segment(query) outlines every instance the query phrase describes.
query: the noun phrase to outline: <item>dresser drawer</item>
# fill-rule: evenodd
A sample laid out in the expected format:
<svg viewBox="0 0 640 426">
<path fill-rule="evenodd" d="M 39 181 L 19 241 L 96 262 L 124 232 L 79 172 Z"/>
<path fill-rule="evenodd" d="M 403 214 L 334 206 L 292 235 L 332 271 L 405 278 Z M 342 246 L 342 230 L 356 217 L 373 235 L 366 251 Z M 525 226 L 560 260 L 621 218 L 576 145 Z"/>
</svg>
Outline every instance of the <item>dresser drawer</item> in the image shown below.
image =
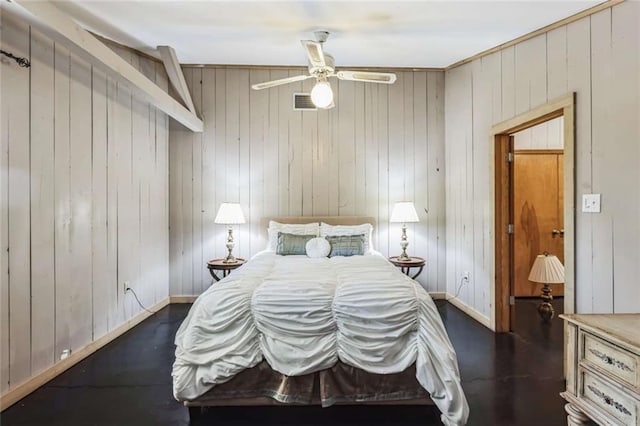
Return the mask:
<svg viewBox="0 0 640 426">
<path fill-rule="evenodd" d="M 596 367 L 631 385 L 633 387 L 640 387 L 640 383 L 638 383 L 638 366 L 640 363 L 640 357 L 624 349 L 614 345 L 587 332 L 582 332 L 583 346 L 582 359 Z"/>
<path fill-rule="evenodd" d="M 622 425 L 629 426 L 640 426 L 638 414 L 640 407 L 640 401 L 632 396 L 628 390 L 625 390 L 609 381 L 610 380 L 587 369 L 580 368 L 580 382 L 578 398 L 586 402 L 615 419 Z"/>
</svg>

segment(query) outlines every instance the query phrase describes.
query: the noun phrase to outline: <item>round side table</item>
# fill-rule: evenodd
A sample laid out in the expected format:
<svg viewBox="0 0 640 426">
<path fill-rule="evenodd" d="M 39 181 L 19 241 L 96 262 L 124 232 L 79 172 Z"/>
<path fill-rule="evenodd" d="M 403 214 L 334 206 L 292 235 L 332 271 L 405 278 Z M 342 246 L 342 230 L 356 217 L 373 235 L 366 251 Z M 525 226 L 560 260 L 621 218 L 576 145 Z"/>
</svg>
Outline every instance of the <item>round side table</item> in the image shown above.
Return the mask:
<svg viewBox="0 0 640 426">
<path fill-rule="evenodd" d="M 421 273 L 426 263 L 425 259 L 418 257 L 411 257 L 407 260 L 400 260 L 398 256 L 389 257 L 389 261 L 397 267 L 399 267 L 404 274 L 411 277 L 413 279 L 417 278 Z M 418 268 L 417 272 L 411 276 L 410 271 L 413 268 Z"/>
<path fill-rule="evenodd" d="M 223 278 L 227 276 L 232 270 L 236 269 L 246 263 L 246 260 L 242 258 L 237 258 L 236 257 L 237 261 L 233 263 L 225 263 L 223 259 L 214 259 L 207 262 L 207 267 L 211 275 L 215 281 L 219 281 Z M 216 271 L 222 271 L 222 275 L 220 278 L 216 273 Z"/>
</svg>

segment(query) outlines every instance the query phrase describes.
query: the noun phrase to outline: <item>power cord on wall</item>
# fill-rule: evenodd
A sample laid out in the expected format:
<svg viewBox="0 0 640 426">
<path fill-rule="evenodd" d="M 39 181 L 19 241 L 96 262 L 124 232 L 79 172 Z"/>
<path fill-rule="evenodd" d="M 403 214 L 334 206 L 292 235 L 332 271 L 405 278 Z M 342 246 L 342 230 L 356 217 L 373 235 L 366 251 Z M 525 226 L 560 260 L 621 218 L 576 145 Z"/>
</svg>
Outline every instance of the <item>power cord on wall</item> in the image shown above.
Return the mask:
<svg viewBox="0 0 640 426">
<path fill-rule="evenodd" d="M 134 296 L 137 302 L 142 309 L 152 314 L 156 314 L 158 312 L 152 311 L 150 310 L 143 305 L 139 299 L 136 293 L 131 287 L 127 287 L 125 292 L 126 292 L 130 291 Z"/>
<path fill-rule="evenodd" d="M 443 299 L 435 300 L 436 306 L 439 308 L 443 307 L 446 303 L 447 302 L 456 298 L 459 296 L 461 289 L 465 283 L 465 282 L 469 282 L 467 276 L 462 276 L 464 277 L 461 277 L 460 283 L 457 288 L 455 295 L 452 297 Z M 440 302 L 442 303 L 437 303 Z"/>
</svg>

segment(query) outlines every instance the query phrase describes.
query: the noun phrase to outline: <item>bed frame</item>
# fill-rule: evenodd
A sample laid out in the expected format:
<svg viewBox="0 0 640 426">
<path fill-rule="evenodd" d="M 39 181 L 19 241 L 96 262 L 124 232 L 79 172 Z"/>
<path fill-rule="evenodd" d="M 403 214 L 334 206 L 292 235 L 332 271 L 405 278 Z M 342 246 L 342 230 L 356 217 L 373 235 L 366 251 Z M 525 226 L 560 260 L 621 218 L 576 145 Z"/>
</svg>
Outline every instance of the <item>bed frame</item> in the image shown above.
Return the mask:
<svg viewBox="0 0 640 426">
<path fill-rule="evenodd" d="M 209 407 L 257 406 L 284 406 L 321 405 L 320 399 L 314 399 L 310 404 L 290 403 L 283 403 L 268 397 L 235 398 L 225 399 L 216 399 L 206 398 L 206 394 L 201 397 L 191 401 L 185 401 L 184 405 L 189 408 L 190 420 L 194 420 L 201 416 L 203 410 Z M 356 225 L 368 223 L 376 227 L 376 218 L 368 216 L 308 216 L 304 217 L 296 216 L 291 216 L 281 217 L 265 217 L 261 219 L 261 228 L 266 236 L 269 223 L 271 220 L 282 223 L 291 223 L 300 224 L 316 222 L 323 222 L 332 225 Z M 352 402 L 337 402 L 333 405 L 435 405 L 429 396 L 424 398 L 396 400 Z"/>
</svg>

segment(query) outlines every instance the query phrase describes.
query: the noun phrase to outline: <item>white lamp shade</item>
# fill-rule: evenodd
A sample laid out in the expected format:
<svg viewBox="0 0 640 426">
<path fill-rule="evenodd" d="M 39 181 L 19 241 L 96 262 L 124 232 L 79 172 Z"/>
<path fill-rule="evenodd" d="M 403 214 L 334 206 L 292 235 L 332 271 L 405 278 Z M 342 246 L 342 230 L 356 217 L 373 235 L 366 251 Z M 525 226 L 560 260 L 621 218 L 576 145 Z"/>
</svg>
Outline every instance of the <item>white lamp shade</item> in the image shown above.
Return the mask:
<svg viewBox="0 0 640 426">
<path fill-rule="evenodd" d="M 414 206 L 413 202 L 407 201 L 404 201 L 395 203 L 391 215 L 390 222 L 395 223 L 400 223 L 419 222 L 419 218 Z"/>
<path fill-rule="evenodd" d="M 528 278 L 532 282 L 552 284 L 564 283 L 564 267 L 557 257 L 554 255 L 543 254 L 538 256 L 535 260 Z"/>
<path fill-rule="evenodd" d="M 239 203 L 222 203 L 215 218 L 214 222 L 218 224 L 241 224 L 245 223 L 245 219 L 240 205 Z"/>
<path fill-rule="evenodd" d="M 333 92 L 330 85 L 328 81 L 318 81 L 311 91 L 310 95 L 312 101 L 316 107 L 325 109 L 329 107 L 333 104 Z"/>
</svg>

